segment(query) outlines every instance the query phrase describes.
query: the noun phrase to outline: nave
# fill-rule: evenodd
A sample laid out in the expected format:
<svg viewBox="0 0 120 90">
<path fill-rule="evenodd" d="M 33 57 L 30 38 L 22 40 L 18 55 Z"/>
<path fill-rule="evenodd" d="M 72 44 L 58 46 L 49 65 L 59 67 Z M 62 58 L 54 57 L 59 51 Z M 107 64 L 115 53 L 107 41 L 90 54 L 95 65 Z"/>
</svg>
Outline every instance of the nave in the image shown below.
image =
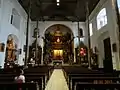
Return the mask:
<svg viewBox="0 0 120 90">
<path fill-rule="evenodd" d="M 120 4 L 119 0 L 0 0 L 0 53 L 0 90 L 58 90 L 116 90 L 120 90 L 120 37 Z M 16 75 L 16 69 L 23 69 L 25 78 L 25 83 L 16 83 L 14 79 L 15 79 Z"/>
</svg>

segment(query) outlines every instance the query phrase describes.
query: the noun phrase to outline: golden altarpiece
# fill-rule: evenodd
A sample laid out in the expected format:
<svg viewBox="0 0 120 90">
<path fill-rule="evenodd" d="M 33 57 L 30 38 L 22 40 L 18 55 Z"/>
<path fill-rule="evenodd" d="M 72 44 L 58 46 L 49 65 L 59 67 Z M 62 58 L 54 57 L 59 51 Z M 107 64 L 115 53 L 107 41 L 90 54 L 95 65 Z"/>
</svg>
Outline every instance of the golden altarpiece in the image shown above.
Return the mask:
<svg viewBox="0 0 120 90">
<path fill-rule="evenodd" d="M 58 62 L 67 63 L 67 64 L 71 62 L 72 59 L 73 61 L 73 55 L 72 51 L 73 53 L 72 47 L 73 49 L 71 39 L 71 33 L 67 32 L 63 34 L 58 28 L 57 30 L 56 30 L 53 32 L 47 32 L 49 33 L 45 34 L 45 38 L 44 53 L 44 62 L 45 64 L 49 64 L 56 61 Z"/>
</svg>

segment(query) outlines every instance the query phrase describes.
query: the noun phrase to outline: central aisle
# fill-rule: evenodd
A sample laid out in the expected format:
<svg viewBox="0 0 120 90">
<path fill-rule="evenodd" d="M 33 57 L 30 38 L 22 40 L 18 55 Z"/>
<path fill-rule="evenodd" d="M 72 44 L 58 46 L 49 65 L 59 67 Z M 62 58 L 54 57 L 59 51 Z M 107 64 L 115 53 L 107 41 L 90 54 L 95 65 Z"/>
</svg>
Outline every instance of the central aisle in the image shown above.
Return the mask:
<svg viewBox="0 0 120 90">
<path fill-rule="evenodd" d="M 64 76 L 63 70 L 61 69 L 54 69 L 54 70 L 46 86 L 45 90 L 69 90 L 68 87 L 66 80 Z"/>
</svg>

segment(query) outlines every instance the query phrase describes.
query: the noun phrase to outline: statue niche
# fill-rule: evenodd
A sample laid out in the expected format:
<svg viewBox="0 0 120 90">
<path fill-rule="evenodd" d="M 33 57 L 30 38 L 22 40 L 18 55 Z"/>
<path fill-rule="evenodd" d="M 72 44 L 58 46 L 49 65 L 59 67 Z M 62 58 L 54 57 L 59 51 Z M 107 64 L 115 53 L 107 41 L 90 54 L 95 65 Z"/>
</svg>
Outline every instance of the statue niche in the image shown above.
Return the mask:
<svg viewBox="0 0 120 90">
<path fill-rule="evenodd" d="M 7 41 L 6 49 L 5 60 L 5 68 L 10 68 L 14 67 L 15 63 L 17 60 L 17 45 L 14 41 L 12 37 L 9 37 Z"/>
<path fill-rule="evenodd" d="M 35 64 L 41 64 L 41 60 L 42 50 L 41 45 L 40 47 L 37 43 L 37 54 L 36 51 L 36 40 L 31 44 L 33 45 L 29 46 L 29 58 L 28 62 L 30 65 L 33 61 L 34 63 Z M 37 60 L 35 60 L 36 58 L 37 56 Z"/>
<path fill-rule="evenodd" d="M 80 44 L 76 49 L 76 54 L 77 58 L 76 56 L 77 63 L 83 66 L 88 67 L 88 55 L 87 51 L 88 53 L 87 49 L 88 50 L 86 45 L 84 45 L 84 44 L 81 40 Z"/>
</svg>

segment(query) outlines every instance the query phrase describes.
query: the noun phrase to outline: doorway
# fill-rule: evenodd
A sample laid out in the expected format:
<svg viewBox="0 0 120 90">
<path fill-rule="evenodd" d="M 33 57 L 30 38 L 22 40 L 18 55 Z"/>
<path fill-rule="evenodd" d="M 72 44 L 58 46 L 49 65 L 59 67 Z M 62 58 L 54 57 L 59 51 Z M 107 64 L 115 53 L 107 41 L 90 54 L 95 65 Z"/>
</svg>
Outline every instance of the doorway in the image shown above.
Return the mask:
<svg viewBox="0 0 120 90">
<path fill-rule="evenodd" d="M 103 40 L 104 46 L 104 58 L 105 56 L 104 63 L 104 68 L 105 72 L 112 72 L 113 70 L 112 59 L 111 46 L 110 37 L 107 38 Z"/>
</svg>

